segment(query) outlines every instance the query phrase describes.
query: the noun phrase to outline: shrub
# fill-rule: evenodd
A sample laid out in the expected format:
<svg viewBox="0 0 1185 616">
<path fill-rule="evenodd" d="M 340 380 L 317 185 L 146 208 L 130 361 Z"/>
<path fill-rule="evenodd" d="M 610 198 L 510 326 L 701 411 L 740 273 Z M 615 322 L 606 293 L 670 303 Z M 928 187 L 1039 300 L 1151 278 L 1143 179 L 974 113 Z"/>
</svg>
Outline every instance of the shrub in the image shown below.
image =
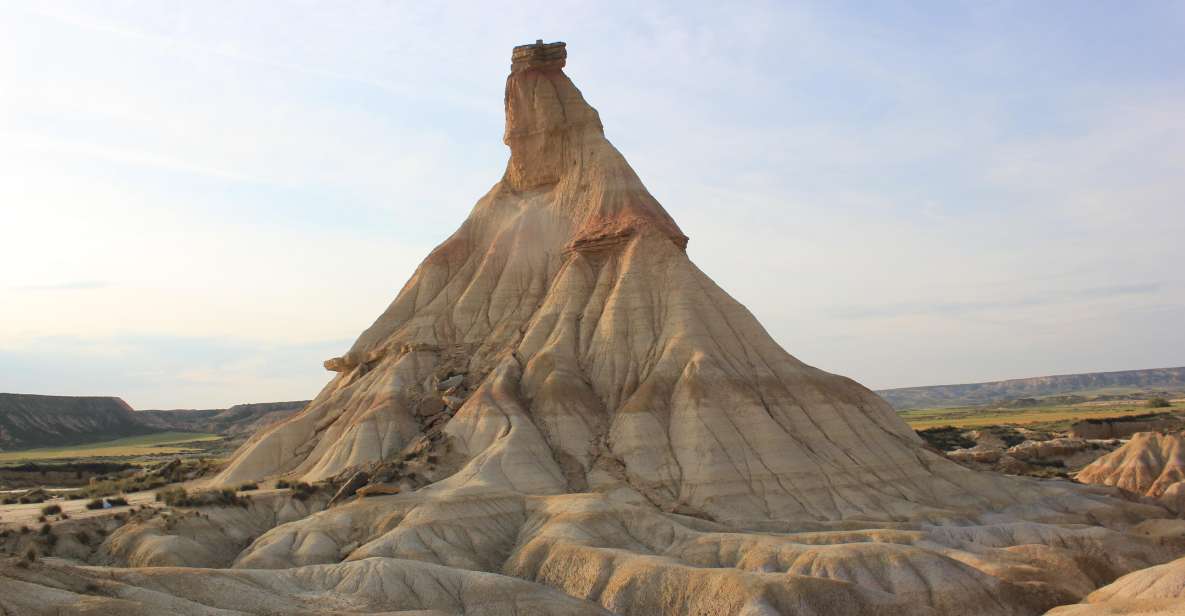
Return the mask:
<svg viewBox="0 0 1185 616">
<path fill-rule="evenodd" d="M 87 509 L 91 510 L 95 510 L 102 509 L 104 505 L 103 499 L 99 498 L 96 498 L 91 500 L 85 505 Z"/>
<path fill-rule="evenodd" d="M 293 485 L 287 480 L 283 479 L 278 479 L 275 485 L 276 488 L 281 489 L 289 488 Z"/>
<path fill-rule="evenodd" d="M 237 496 L 236 491 L 232 489 L 212 490 L 197 492 L 190 494 L 183 488 L 178 487 L 157 492 L 157 500 L 174 507 L 192 507 L 246 505 L 246 500 Z"/>
<path fill-rule="evenodd" d="M 239 486 L 238 491 L 252 491 L 258 489 L 258 484 L 254 482 L 246 482 Z"/>
<path fill-rule="evenodd" d="M 70 517 L 67 513 L 64 512 L 59 515 L 59 521 L 63 520 L 67 520 L 71 518 Z"/>
<path fill-rule="evenodd" d="M 158 491 L 155 495 L 156 502 L 163 502 L 168 505 L 177 506 L 188 497 L 187 491 L 181 487 L 175 487 Z"/>
<path fill-rule="evenodd" d="M 1145 406 L 1149 408 L 1168 408 L 1172 406 L 1170 401 L 1162 397 L 1154 397 L 1146 400 Z"/>
<path fill-rule="evenodd" d="M 60 505 L 56 504 L 52 504 L 44 507 L 41 510 L 42 514 L 47 515 L 54 515 L 62 513 L 62 509 Z"/>
<path fill-rule="evenodd" d="M 23 525 L 19 528 L 19 532 L 22 534 L 26 534 L 30 532 L 32 530 L 27 526 Z"/>
<path fill-rule="evenodd" d="M 25 555 L 25 559 L 29 562 L 34 562 L 37 558 L 37 552 L 33 548 L 29 548 Z"/>
<path fill-rule="evenodd" d="M 317 487 L 305 482 L 300 482 L 292 485 L 292 497 L 300 502 L 306 500 L 318 491 Z"/>
<path fill-rule="evenodd" d="M 963 430 L 952 426 L 940 426 L 916 431 L 928 444 L 942 451 L 951 451 L 962 448 L 969 448 L 975 446 L 975 442 L 963 435 Z"/>
<path fill-rule="evenodd" d="M 109 497 L 105 500 L 113 507 L 128 506 L 129 504 L 125 497 L 120 496 L 115 497 Z"/>
<path fill-rule="evenodd" d="M 38 533 L 44 536 L 44 535 L 48 535 L 52 533 L 52 527 L 49 523 L 42 525 Z"/>
</svg>

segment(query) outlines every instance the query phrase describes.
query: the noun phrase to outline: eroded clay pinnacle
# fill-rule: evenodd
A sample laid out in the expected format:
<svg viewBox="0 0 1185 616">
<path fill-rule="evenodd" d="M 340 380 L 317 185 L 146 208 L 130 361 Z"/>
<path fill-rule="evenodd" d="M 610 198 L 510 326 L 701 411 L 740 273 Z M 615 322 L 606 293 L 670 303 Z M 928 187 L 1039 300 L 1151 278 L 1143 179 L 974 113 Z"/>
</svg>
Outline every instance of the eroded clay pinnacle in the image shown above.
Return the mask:
<svg viewBox="0 0 1185 616">
<path fill-rule="evenodd" d="M 560 42 L 544 43 L 542 39 L 537 39 L 535 43 L 517 46 L 513 48 L 511 72 L 533 69 L 538 70 L 557 70 L 563 68 L 566 62 L 566 43 Z"/>
</svg>

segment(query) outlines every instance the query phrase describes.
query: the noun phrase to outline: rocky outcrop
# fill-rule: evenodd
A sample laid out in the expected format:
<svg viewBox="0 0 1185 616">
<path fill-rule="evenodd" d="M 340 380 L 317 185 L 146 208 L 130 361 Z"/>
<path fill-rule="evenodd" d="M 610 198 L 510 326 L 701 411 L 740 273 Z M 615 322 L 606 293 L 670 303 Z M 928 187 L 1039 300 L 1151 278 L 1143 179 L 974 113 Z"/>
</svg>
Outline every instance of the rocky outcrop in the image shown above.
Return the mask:
<svg viewBox="0 0 1185 616">
<path fill-rule="evenodd" d="M 1121 448 L 1095 461 L 1077 474 L 1077 480 L 1086 483 L 1114 486 L 1136 494 L 1165 499 L 1165 503 L 1184 513 L 1185 509 L 1180 508 L 1181 496 L 1185 491 L 1185 432 L 1165 433 L 1150 432 L 1136 434 Z"/>
<path fill-rule="evenodd" d="M 1091 593 L 1082 604 L 1062 607 L 1049 611 L 1047 616 L 1185 616 L 1185 559 L 1179 559 L 1170 563 L 1141 570 L 1127 575 Z"/>
</svg>

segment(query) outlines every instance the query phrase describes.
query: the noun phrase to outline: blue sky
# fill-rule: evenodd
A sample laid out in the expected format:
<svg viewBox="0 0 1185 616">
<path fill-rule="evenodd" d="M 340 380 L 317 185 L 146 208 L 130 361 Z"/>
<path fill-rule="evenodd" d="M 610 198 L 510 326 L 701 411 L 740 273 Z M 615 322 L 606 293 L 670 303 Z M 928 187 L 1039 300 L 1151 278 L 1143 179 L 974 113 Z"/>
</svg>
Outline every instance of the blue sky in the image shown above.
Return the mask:
<svg viewBox="0 0 1185 616">
<path fill-rule="evenodd" d="M 569 42 L 569 74 L 600 113 L 607 133 L 689 236 L 692 260 L 759 316 L 773 336 L 800 359 L 876 388 L 1185 364 L 1185 2 L 762 3 L 551 3 L 518 4 L 245 2 L 0 3 L 0 208 L 7 232 L 0 251 L 0 391 L 122 396 L 137 408 L 200 407 L 312 397 L 329 378 L 319 361 L 340 353 L 383 309 L 428 251 L 451 233 L 503 170 L 502 91 L 511 46 L 539 38 Z"/>
</svg>

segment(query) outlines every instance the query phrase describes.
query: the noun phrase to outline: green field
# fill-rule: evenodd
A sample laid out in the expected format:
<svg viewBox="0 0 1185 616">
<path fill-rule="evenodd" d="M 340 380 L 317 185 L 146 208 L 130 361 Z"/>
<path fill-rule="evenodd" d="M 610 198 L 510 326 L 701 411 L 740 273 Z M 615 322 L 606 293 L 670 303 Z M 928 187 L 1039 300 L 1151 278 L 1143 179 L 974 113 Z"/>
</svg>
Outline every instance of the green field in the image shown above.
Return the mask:
<svg viewBox="0 0 1185 616">
<path fill-rule="evenodd" d="M 1174 401 L 1171 408 L 1149 408 L 1140 401 L 1089 402 L 1067 405 L 1053 405 L 1018 408 L 999 408 L 965 407 L 900 410 L 899 415 L 915 430 L 944 426 L 971 428 L 1001 424 L 1023 425 L 1030 428 L 1045 430 L 1065 430 L 1073 423 L 1083 419 L 1127 416 L 1156 412 L 1185 412 L 1185 404 L 1180 400 Z"/>
<path fill-rule="evenodd" d="M 197 450 L 196 444 L 222 440 L 222 436 L 215 434 L 176 432 L 162 432 L 153 434 L 124 438 L 115 440 L 64 447 L 57 447 L 5 452 L 0 452 L 0 463 L 32 461 L 90 458 L 153 456 L 167 455 L 191 452 Z"/>
</svg>

